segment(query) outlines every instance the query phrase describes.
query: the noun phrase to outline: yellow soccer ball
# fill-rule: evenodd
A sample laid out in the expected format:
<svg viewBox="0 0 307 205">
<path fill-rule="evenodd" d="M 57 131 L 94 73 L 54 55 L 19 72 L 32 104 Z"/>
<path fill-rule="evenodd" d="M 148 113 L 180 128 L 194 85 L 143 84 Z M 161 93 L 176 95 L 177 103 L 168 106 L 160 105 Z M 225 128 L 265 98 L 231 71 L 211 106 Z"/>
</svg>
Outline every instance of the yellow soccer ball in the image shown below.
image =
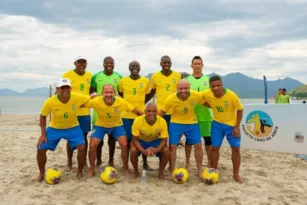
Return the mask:
<svg viewBox="0 0 307 205">
<path fill-rule="evenodd" d="M 104 172 L 101 172 L 100 178 L 104 183 L 108 184 L 112 184 L 116 182 L 116 180 L 118 173 L 116 169 L 113 167 L 109 166 L 107 167 L 102 171 Z"/>
<path fill-rule="evenodd" d="M 216 169 L 212 168 L 206 168 L 203 172 L 202 174 L 202 178 L 205 183 L 208 184 L 214 184 L 218 183 L 219 178 L 219 174 Z"/>
<path fill-rule="evenodd" d="M 186 182 L 187 182 L 189 176 L 188 171 L 184 168 L 178 168 L 174 170 L 172 176 L 173 181 L 177 183 L 182 184 Z"/>
<path fill-rule="evenodd" d="M 62 175 L 61 171 L 56 169 L 50 168 L 49 167 L 45 173 L 45 180 L 47 184 L 51 185 L 58 184 L 60 180 Z"/>
</svg>

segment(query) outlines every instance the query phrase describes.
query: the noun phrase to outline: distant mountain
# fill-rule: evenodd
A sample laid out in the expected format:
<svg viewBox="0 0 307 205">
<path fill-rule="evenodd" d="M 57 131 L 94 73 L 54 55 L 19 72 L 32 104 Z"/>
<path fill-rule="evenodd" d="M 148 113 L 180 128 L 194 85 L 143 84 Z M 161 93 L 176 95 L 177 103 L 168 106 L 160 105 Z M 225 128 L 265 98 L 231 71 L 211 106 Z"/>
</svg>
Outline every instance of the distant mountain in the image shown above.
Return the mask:
<svg viewBox="0 0 307 205">
<path fill-rule="evenodd" d="M 241 73 L 231 73 L 224 76 L 219 75 L 222 79 L 225 87 L 230 89 L 234 91 L 238 94 L 240 98 L 264 98 L 264 83 L 262 79 L 255 79 L 247 76 Z M 288 78 L 271 81 L 268 81 L 268 96 L 273 97 L 276 93 L 279 88 L 286 88 L 288 92 L 296 88 L 304 86 L 304 84 L 296 80 L 286 77 Z M 49 88 L 45 87 L 40 88 L 29 89 L 22 93 L 17 92 L 6 88 L 4 89 L 0 89 L 0 96 L 16 96 L 39 97 L 49 97 Z M 149 73 L 146 77 L 151 78 L 153 73 Z M 212 73 L 207 75 L 211 76 L 219 74 Z"/>
<path fill-rule="evenodd" d="M 301 86 L 292 90 L 290 93 L 290 95 L 299 99 L 302 98 L 307 98 L 307 85 L 302 85 L 304 86 Z"/>
</svg>

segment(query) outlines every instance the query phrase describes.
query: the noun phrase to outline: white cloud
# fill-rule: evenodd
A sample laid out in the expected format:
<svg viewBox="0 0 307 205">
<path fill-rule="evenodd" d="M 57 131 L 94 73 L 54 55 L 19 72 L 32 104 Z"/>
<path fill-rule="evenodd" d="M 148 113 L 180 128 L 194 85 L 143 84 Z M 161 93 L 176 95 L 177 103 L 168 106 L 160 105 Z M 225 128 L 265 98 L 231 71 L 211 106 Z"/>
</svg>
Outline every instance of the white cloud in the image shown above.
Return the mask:
<svg viewBox="0 0 307 205">
<path fill-rule="evenodd" d="M 175 25 L 170 25 L 171 32 L 182 35 L 179 39 L 168 35 L 147 36 L 145 35 L 107 36 L 104 31 L 90 30 L 79 31 L 63 26 L 44 23 L 33 17 L 24 16 L 0 15 L 0 65 L 0 88 L 8 87 L 20 91 L 33 87 L 46 86 L 54 83 L 67 69 L 72 69 L 75 56 L 82 55 L 88 58 L 88 70 L 95 73 L 102 69 L 102 61 L 105 56 L 111 56 L 115 58 L 116 70 L 124 75 L 128 73 L 128 63 L 133 60 L 138 60 L 141 64 L 143 75 L 160 70 L 159 62 L 161 55 L 170 55 L 173 61 L 173 68 L 179 71 L 190 71 L 190 61 L 194 55 L 201 55 L 204 60 L 206 73 L 215 72 L 222 74 L 233 72 L 240 72 L 259 79 L 265 73 L 270 81 L 272 80 L 289 76 L 307 83 L 305 76 L 298 73 L 304 70 L 306 60 L 307 40 L 284 40 L 237 51 L 230 50 L 222 44 L 217 47 L 212 46 L 212 42 L 227 39 L 231 37 L 248 39 L 252 41 L 271 35 L 273 22 L 264 23 L 253 20 L 228 20 L 201 24 L 183 25 L 179 27 Z M 221 55 L 222 52 L 230 53 L 233 55 Z M 227 42 L 235 45 L 239 41 Z"/>
</svg>

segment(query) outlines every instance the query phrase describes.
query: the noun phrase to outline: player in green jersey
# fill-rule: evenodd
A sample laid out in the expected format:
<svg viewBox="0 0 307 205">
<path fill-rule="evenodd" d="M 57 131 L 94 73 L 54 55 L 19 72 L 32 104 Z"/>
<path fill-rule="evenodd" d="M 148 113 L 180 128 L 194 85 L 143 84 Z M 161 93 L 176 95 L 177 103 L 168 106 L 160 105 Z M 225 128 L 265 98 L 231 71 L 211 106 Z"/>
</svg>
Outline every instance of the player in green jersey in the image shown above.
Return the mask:
<svg viewBox="0 0 307 205">
<path fill-rule="evenodd" d="M 211 132 L 212 114 L 212 110 L 200 104 L 197 104 L 194 109 L 199 125 L 202 137 L 204 138 L 205 145 L 205 149 L 207 154 L 208 164 L 209 167 L 211 167 L 211 154 L 212 150 L 211 139 Z M 193 90 L 200 92 L 205 90 L 210 89 L 209 83 L 209 79 L 210 77 L 203 74 L 203 64 L 202 59 L 200 56 L 196 56 L 192 59 L 192 63 L 191 66 L 193 70 L 193 74 L 188 76 L 185 78 L 190 84 L 190 89 Z M 186 153 L 186 168 L 189 169 L 190 167 L 190 158 L 192 147 L 193 146 L 190 146 L 188 141 L 186 141 L 185 151 Z"/>
<path fill-rule="evenodd" d="M 114 59 L 109 56 L 104 59 L 104 63 L 103 64 L 104 70 L 97 73 L 92 77 L 91 84 L 91 94 L 92 94 L 96 92 L 98 94 L 102 94 L 102 92 L 104 85 L 109 84 L 113 85 L 114 88 L 116 92 L 116 94 L 118 94 L 119 82 L 122 77 L 121 75 L 114 71 Z M 108 162 L 110 166 L 114 166 L 115 141 L 114 137 L 112 135 L 108 134 L 109 156 L 109 162 Z M 102 153 L 103 140 L 102 140 L 99 145 L 97 149 L 97 166 L 101 166 L 101 151 Z M 97 114 L 95 111 L 94 114 L 92 124 L 95 125 Z"/>
</svg>

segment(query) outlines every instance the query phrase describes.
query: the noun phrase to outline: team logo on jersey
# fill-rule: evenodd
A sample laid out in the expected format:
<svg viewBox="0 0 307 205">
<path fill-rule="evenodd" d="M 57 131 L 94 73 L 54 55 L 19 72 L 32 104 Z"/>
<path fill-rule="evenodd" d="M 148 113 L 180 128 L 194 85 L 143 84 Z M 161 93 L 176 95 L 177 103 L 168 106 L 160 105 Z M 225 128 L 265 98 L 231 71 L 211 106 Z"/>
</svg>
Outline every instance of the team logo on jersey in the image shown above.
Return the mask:
<svg viewBox="0 0 307 205">
<path fill-rule="evenodd" d="M 114 110 L 114 112 L 118 112 L 118 107 L 115 107 Z"/>
<path fill-rule="evenodd" d="M 209 84 L 206 82 L 203 83 L 205 87 L 206 86 Z"/>
<path fill-rule="evenodd" d="M 225 101 L 224 104 L 225 107 L 228 107 L 228 101 Z"/>
<path fill-rule="evenodd" d="M 194 101 L 191 101 L 190 104 L 191 107 L 193 107 L 194 103 Z"/>
<path fill-rule="evenodd" d="M 73 103 L 72 108 L 73 111 L 74 109 L 75 111 L 76 107 Z"/>
<path fill-rule="evenodd" d="M 140 88 L 143 88 L 143 84 L 141 82 L 140 84 Z"/>
<path fill-rule="evenodd" d="M 116 83 L 117 83 L 117 79 L 113 79 L 113 82 Z"/>
<path fill-rule="evenodd" d="M 173 83 L 176 83 L 176 79 L 172 79 Z"/>
<path fill-rule="evenodd" d="M 161 130 L 160 129 L 156 129 L 156 133 L 159 135 L 161 132 Z"/>
</svg>

